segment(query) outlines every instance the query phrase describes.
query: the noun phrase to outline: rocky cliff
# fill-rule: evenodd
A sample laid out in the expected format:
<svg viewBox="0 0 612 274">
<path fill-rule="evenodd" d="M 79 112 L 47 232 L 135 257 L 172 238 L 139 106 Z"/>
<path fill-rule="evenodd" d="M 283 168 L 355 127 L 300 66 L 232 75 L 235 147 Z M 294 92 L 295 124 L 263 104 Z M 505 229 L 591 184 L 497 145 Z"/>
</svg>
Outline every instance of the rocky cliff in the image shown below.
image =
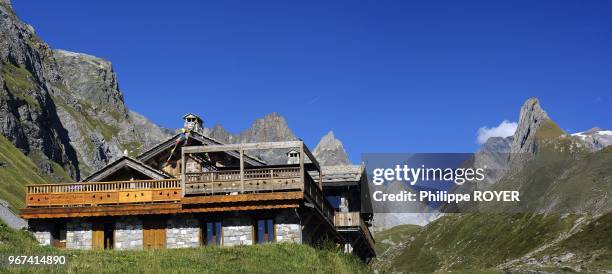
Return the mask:
<svg viewBox="0 0 612 274">
<path fill-rule="evenodd" d="M 22 23 L 17 17 L 8 1 L 2 1 L 0 7 L 0 132 L 16 147 L 35 161 L 40 170 L 53 175 L 58 181 L 69 177 L 78 178 L 80 173 L 76 151 L 70 144 L 68 133 L 60 119 L 53 99 L 52 94 L 58 92 L 63 85 L 63 79 L 58 65 L 54 59 L 52 50 L 36 35 L 32 26 Z"/>
<path fill-rule="evenodd" d="M 10 2 L 5 0 L 0 3 L 0 132 L 16 147 L 33 160 L 44 173 L 51 174 L 56 181 L 78 179 L 99 168 L 125 152 L 134 154 L 168 136 L 169 132 L 151 123 L 139 114 L 129 111 L 124 102 L 117 79 L 110 62 L 90 55 L 52 49 L 36 35 L 33 27 L 20 21 L 12 9 Z"/>
<path fill-rule="evenodd" d="M 90 55 L 60 50 L 53 50 L 54 56 L 62 73 L 66 87 L 54 95 L 60 119 L 68 131 L 71 143 L 78 153 L 83 175 L 100 168 L 117 157 L 126 153 L 132 156 L 168 137 L 171 132 L 154 125 L 141 115 L 129 110 L 125 104 L 122 92 L 120 91 L 116 75 L 110 62 Z"/>
</svg>

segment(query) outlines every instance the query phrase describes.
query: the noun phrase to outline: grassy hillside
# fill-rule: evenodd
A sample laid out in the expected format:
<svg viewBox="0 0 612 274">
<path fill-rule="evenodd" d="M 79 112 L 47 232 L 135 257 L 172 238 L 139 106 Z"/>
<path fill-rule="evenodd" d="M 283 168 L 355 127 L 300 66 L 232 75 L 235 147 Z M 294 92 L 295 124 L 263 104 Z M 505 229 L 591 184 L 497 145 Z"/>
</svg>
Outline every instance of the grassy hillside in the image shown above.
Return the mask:
<svg viewBox="0 0 612 274">
<path fill-rule="evenodd" d="M 0 134 L 0 199 L 4 199 L 10 203 L 13 209 L 18 209 L 24 205 L 25 189 L 25 185 L 33 183 L 43 183 L 53 181 L 48 175 L 42 175 L 37 172 L 37 167 L 31 159 L 26 156 L 7 139 Z"/>
<path fill-rule="evenodd" d="M 611 214 L 605 215 L 589 222 L 589 217 L 577 215 L 553 216 L 518 214 L 461 214 L 445 216 L 431 223 L 415 234 L 413 241 L 408 241 L 403 249 L 379 258 L 372 266 L 376 269 L 384 271 L 421 272 L 452 271 L 500 272 L 504 269 L 543 270 L 560 270 L 577 269 L 595 271 L 612 270 L 611 249 L 612 230 L 610 228 Z M 570 253 L 575 254 L 573 259 L 551 259 L 566 256 Z M 500 265 L 516 259 L 516 262 L 504 266 Z M 541 248 L 542 250 L 533 254 L 530 253 Z M 547 255 L 548 261 L 543 260 Z"/>
<path fill-rule="evenodd" d="M 502 179 L 490 188 L 494 190 L 520 190 L 520 202 L 490 203 L 481 203 L 479 210 L 487 212 L 552 213 L 556 214 L 571 213 L 606 213 L 612 211 L 612 200 L 607 197 L 612 191 L 612 147 L 592 153 L 583 151 L 569 138 L 561 138 L 542 144 L 540 151 L 536 158 L 528 162 L 520 172 Z"/>
<path fill-rule="evenodd" d="M 6 267 L 4 262 L 0 263 L 0 273 L 99 273 L 165 273 L 169 272 L 178 273 L 365 273 L 369 271 L 365 265 L 355 257 L 334 251 L 316 249 L 305 245 L 291 244 L 280 244 L 260 245 L 229 248 L 214 248 L 208 247 L 185 249 L 173 249 L 146 251 L 92 251 L 60 250 L 49 247 L 42 247 L 37 244 L 28 231 L 18 231 L 8 228 L 4 224 L 0 224 L 0 259 L 10 254 L 42 254 L 67 255 L 68 265 L 63 267 L 32 267 L 22 268 Z"/>
<path fill-rule="evenodd" d="M 376 253 L 380 255 L 385 253 L 388 249 L 398 245 L 407 241 L 416 233 L 422 229 L 422 227 L 417 225 L 399 225 L 383 231 L 377 232 L 373 235 L 376 241 Z"/>
</svg>

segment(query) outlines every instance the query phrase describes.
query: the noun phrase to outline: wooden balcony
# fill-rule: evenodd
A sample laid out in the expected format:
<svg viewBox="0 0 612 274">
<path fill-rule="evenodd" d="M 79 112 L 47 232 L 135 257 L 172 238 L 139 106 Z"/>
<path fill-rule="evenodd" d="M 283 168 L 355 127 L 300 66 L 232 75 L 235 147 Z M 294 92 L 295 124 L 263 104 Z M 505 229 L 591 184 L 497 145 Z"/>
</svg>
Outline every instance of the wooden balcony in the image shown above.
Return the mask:
<svg viewBox="0 0 612 274">
<path fill-rule="evenodd" d="M 179 178 L 162 180 L 145 180 L 106 182 L 91 182 L 63 184 L 29 185 L 26 190 L 26 208 L 21 211 L 24 218 L 44 218 L 165 214 L 251 210 L 308 207 L 318 212 L 330 227 L 334 227 L 334 210 L 323 194 L 322 185 L 314 182 L 312 172 L 321 177 L 319 164 L 301 141 L 286 142 L 227 145 L 190 146 L 182 148 L 181 170 L 184 175 Z M 254 149 L 277 149 L 279 148 L 297 148 L 302 155 L 299 164 L 276 166 L 246 166 L 244 159 L 244 151 Z M 195 158 L 204 159 L 207 153 L 218 151 L 235 151 L 240 158 L 239 166 L 223 166 L 217 171 L 190 173 L 186 172 L 186 160 Z"/>
<path fill-rule="evenodd" d="M 361 217 L 360 212 L 336 212 L 334 218 L 334 223 L 338 230 L 341 231 L 352 232 L 357 231 L 361 232 L 361 233 L 368 243 L 371 248 L 374 248 L 375 242 L 371 233 L 365 222 Z"/>
<path fill-rule="evenodd" d="M 205 172 L 199 173 L 186 173 L 185 192 L 186 195 L 207 195 L 256 193 L 265 192 L 300 190 L 304 187 L 302 181 L 299 167 L 286 167 L 284 168 L 261 168 L 245 170 L 242 177 L 239 170 Z"/>
<path fill-rule="evenodd" d="M 26 187 L 26 207 L 47 207 L 70 206 L 87 206 L 112 205 L 138 203 L 173 202 L 178 202 L 181 198 L 181 181 L 178 179 L 162 180 L 125 181 L 59 184 L 30 185 Z"/>
</svg>

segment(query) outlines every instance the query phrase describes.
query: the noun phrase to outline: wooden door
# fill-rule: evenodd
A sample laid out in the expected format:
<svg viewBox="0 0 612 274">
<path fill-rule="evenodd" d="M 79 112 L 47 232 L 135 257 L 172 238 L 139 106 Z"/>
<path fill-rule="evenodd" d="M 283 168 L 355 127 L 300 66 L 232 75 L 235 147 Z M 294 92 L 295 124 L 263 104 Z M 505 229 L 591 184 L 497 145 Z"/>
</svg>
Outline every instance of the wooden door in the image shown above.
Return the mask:
<svg viewBox="0 0 612 274">
<path fill-rule="evenodd" d="M 166 244 L 166 233 L 165 229 L 166 225 L 166 221 L 161 219 L 147 219 L 143 221 L 143 241 L 145 249 L 152 249 L 165 248 Z"/>
<path fill-rule="evenodd" d="M 104 249 L 104 223 L 100 222 L 94 222 L 92 228 L 92 248 L 95 249 Z"/>
</svg>

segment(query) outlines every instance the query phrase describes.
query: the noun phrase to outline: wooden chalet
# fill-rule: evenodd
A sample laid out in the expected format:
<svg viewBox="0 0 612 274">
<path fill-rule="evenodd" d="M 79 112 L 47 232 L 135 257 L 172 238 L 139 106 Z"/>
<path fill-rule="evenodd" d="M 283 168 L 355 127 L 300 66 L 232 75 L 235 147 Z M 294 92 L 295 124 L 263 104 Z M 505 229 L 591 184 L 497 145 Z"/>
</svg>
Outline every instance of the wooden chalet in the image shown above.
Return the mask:
<svg viewBox="0 0 612 274">
<path fill-rule="evenodd" d="M 202 134 L 202 120 L 196 115 L 187 113 L 182 131 L 136 157 L 123 156 L 100 169 L 78 183 L 56 184 L 39 184 L 27 186 L 25 208 L 21 209 L 21 216 L 28 220 L 30 229 L 41 244 L 72 249 L 135 249 L 195 247 L 203 245 L 231 246 L 281 242 L 290 242 L 317 245 L 325 241 L 331 241 L 343 246 L 345 251 L 354 253 L 367 262 L 375 255 L 373 239 L 369 229 L 372 213 L 367 180 L 363 166 L 322 167 L 302 141 L 224 144 Z M 252 155 L 261 150 L 286 150 L 286 164 L 268 164 Z"/>
</svg>

